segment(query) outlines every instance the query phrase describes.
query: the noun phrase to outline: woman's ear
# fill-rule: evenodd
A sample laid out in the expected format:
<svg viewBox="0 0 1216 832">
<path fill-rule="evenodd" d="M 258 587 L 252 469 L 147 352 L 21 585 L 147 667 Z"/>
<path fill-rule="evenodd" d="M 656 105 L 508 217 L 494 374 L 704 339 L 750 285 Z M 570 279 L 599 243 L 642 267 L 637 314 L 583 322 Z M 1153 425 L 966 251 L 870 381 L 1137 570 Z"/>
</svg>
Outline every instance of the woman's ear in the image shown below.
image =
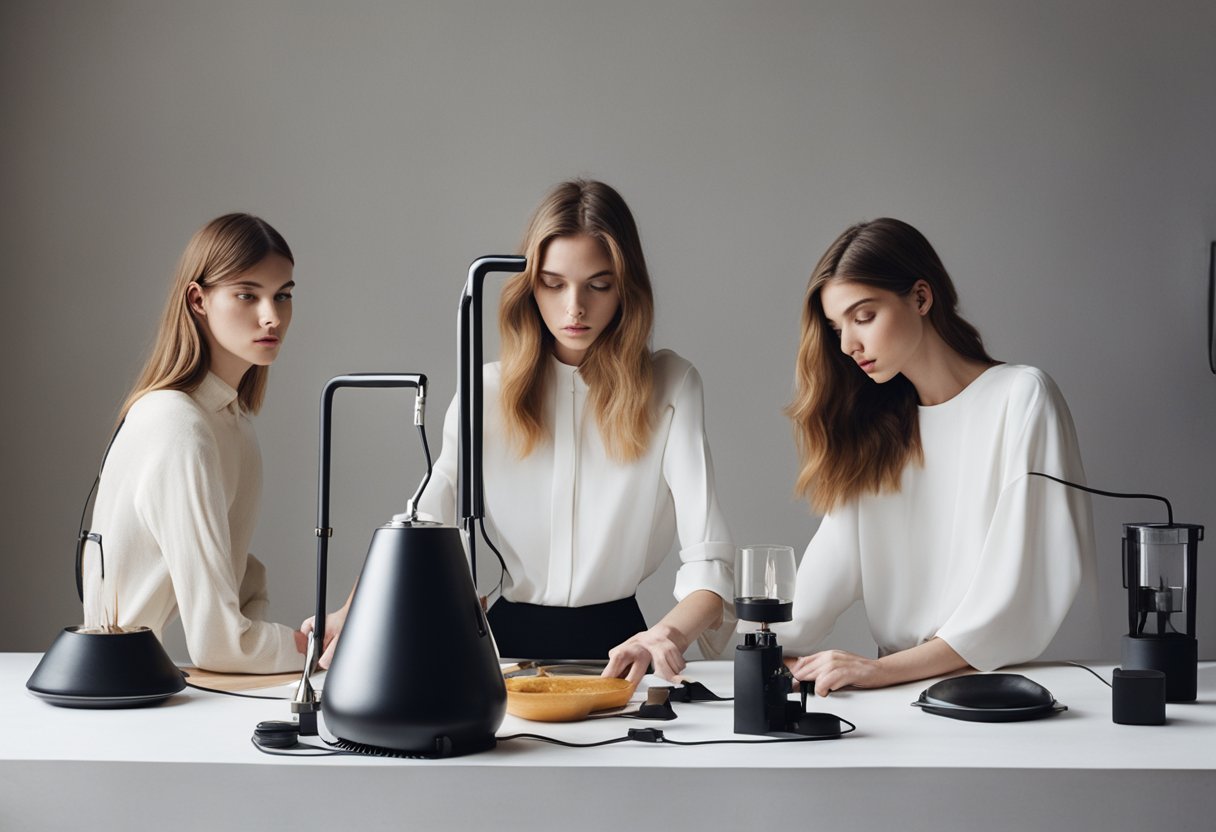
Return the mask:
<svg viewBox="0 0 1216 832">
<path fill-rule="evenodd" d="M 915 301 L 918 314 L 923 316 L 928 314 L 933 304 L 933 292 L 932 288 L 927 281 L 920 279 L 914 285 L 912 291 L 912 295 Z"/>
<path fill-rule="evenodd" d="M 187 306 L 194 315 L 200 317 L 205 317 L 206 313 L 203 302 L 203 296 L 202 289 L 199 284 L 195 282 L 191 282 L 186 289 L 186 296 Z"/>
</svg>

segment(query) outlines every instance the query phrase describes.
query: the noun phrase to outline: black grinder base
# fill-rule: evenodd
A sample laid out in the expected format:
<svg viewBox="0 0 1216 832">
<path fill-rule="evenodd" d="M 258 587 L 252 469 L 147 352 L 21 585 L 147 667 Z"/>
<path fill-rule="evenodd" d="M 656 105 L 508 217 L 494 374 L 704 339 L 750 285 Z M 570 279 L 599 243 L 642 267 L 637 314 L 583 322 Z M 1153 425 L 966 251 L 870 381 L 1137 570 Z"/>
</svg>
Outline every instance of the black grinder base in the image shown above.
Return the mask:
<svg viewBox="0 0 1216 832">
<path fill-rule="evenodd" d="M 1166 702 L 1191 702 L 1197 699 L 1197 677 L 1198 663 L 1197 640 L 1181 635 L 1153 636 L 1141 636 L 1123 635 L 1121 649 L 1121 667 L 1126 670 L 1155 670 L 1163 672 L 1166 678 Z"/>
<path fill-rule="evenodd" d="M 772 731 L 784 729 L 789 720 L 787 700 L 792 688 L 792 676 L 784 665 L 782 649 L 771 631 L 763 630 L 756 633 L 746 633 L 744 643 L 736 647 L 734 666 L 734 732 L 741 734 L 766 734 Z"/>
</svg>

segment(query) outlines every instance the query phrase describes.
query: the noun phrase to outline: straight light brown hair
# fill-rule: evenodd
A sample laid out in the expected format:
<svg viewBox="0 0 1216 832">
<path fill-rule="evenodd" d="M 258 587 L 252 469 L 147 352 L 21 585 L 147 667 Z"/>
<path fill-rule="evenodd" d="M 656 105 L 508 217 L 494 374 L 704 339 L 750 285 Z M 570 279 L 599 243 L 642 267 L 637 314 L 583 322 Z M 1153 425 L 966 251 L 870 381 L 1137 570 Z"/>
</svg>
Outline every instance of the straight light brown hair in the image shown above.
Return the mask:
<svg viewBox="0 0 1216 832">
<path fill-rule="evenodd" d="M 200 324 L 189 308 L 186 289 L 193 283 L 205 288 L 233 282 L 272 254 L 280 255 L 294 264 L 294 258 L 284 238 L 264 220 L 245 213 L 232 213 L 214 219 L 193 235 L 181 257 L 150 356 L 121 407 L 118 422 L 123 420 L 134 403 L 146 393 L 158 390 L 194 391 L 206 376 L 210 365 L 209 349 Z M 266 391 L 269 367 L 254 365 L 243 375 L 238 388 L 238 400 L 245 411 L 255 414 L 260 408 Z"/>
<path fill-rule="evenodd" d="M 901 374 L 882 384 L 871 381 L 843 351 L 822 307 L 821 290 L 830 280 L 845 279 L 906 296 L 921 279 L 932 289 L 933 303 L 926 317 L 947 345 L 962 356 L 990 365 L 997 363 L 987 354 L 977 329 L 959 315 L 957 291 L 931 243 L 914 227 L 897 219 L 881 218 L 851 226 L 830 245 L 813 271 L 804 297 L 800 342 L 797 355 L 795 396 L 785 413 L 792 421 L 801 466 L 794 491 L 809 502 L 821 514 L 862 495 L 899 490 L 902 472 L 909 463 L 922 464 L 923 456 L 918 424 L 918 395 L 912 383 Z"/>
<path fill-rule="evenodd" d="M 610 457 L 626 463 L 638 459 L 648 448 L 652 430 L 650 409 L 653 390 L 653 366 L 649 341 L 653 324 L 653 294 L 634 218 L 620 194 L 602 182 L 578 179 L 561 183 L 546 196 L 531 218 L 520 248 L 527 261 L 526 270 L 508 280 L 502 293 L 499 312 L 502 378 L 500 401 L 508 435 L 522 458 L 530 454 L 538 444 L 551 438 L 552 428 L 543 421 L 549 360 L 554 348 L 554 338 L 545 325 L 534 297 L 548 244 L 557 237 L 587 236 L 597 240 L 611 262 L 621 302 L 614 318 L 589 349 L 578 371 L 589 387 L 589 404 Z"/>
</svg>

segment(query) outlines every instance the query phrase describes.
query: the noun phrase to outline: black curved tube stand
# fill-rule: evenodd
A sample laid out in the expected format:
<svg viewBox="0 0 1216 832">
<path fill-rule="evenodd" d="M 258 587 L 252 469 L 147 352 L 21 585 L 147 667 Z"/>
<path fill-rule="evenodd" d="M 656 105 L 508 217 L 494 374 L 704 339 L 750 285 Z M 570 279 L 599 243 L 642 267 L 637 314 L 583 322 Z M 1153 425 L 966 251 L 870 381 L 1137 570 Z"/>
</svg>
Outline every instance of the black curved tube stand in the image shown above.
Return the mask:
<svg viewBox="0 0 1216 832">
<path fill-rule="evenodd" d="M 467 281 L 461 295 L 458 314 L 458 386 L 460 421 L 458 494 L 460 525 L 467 533 L 471 573 L 475 587 L 477 578 L 475 534 L 475 523 L 484 516 L 484 497 L 482 483 L 483 405 L 482 399 L 483 379 L 482 289 L 486 276 L 494 272 L 517 273 L 524 271 L 528 262 L 523 256 L 484 256 L 470 264 Z"/>
<path fill-rule="evenodd" d="M 310 660 L 318 658 L 324 643 L 326 604 L 328 543 L 333 530 L 329 525 L 331 439 L 331 416 L 333 397 L 338 389 L 346 387 L 369 388 L 416 388 L 420 401 L 425 399 L 427 380 L 424 374 L 388 373 L 354 373 L 335 377 L 329 380 L 323 388 L 320 410 L 320 448 L 318 492 L 318 514 L 316 532 L 318 542 L 317 555 L 316 616 L 314 620 L 314 640 L 317 648 L 315 656 L 309 656 Z M 313 667 L 305 667 L 305 678 L 313 671 Z"/>
</svg>

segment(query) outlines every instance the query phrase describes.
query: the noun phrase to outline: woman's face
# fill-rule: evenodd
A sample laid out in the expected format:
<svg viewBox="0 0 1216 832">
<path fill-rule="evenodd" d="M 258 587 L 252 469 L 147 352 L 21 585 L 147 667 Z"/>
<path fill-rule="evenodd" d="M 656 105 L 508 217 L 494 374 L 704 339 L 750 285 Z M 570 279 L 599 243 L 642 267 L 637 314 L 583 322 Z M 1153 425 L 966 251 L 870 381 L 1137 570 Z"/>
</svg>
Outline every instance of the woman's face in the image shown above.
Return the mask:
<svg viewBox="0 0 1216 832">
<path fill-rule="evenodd" d="M 925 318 L 932 303 L 932 293 L 927 283 L 919 280 L 908 294 L 903 295 L 844 278 L 837 277 L 830 280 L 820 289 L 820 301 L 829 326 L 838 334 L 841 351 L 850 357 L 875 382 L 884 383 L 902 372 L 914 362 L 924 342 L 925 327 L 929 326 Z"/>
<path fill-rule="evenodd" d="M 191 284 L 188 291 L 191 308 L 202 325 L 211 353 L 211 369 L 234 388 L 249 366 L 269 366 L 277 357 L 292 318 L 293 265 L 290 261 L 278 254 L 270 254 L 258 264 L 231 281 L 209 287 Z"/>
<path fill-rule="evenodd" d="M 597 240 L 589 236 L 555 237 L 549 241 L 542 260 L 533 296 L 546 326 L 555 339 L 555 356 L 564 364 L 576 366 L 581 364 L 588 350 L 612 322 L 620 305 L 619 281 L 607 252 Z"/>
</svg>

